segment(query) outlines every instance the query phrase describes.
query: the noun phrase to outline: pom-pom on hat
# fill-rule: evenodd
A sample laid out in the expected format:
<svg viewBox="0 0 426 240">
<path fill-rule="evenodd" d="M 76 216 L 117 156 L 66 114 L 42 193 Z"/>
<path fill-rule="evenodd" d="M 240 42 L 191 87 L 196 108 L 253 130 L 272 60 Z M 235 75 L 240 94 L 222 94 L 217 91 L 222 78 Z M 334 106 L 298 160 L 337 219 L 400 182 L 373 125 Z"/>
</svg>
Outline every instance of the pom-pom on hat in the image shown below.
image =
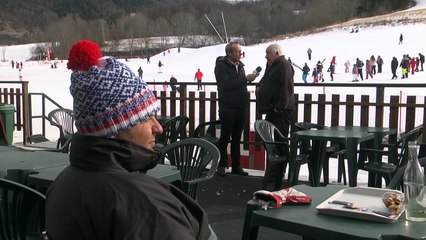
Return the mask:
<svg viewBox="0 0 426 240">
<path fill-rule="evenodd" d="M 129 67 L 112 57 L 104 57 L 100 59 L 96 59 L 97 65 L 91 67 L 87 70 L 81 71 L 74 71 L 71 75 L 71 82 L 70 91 L 74 99 L 73 110 L 76 128 L 80 134 L 105 137 L 109 137 L 117 135 L 122 132 L 148 120 L 151 116 L 155 116 L 160 109 L 158 102 L 155 96 L 144 81 L 137 76 Z M 72 53 L 78 56 L 83 55 L 76 50 Z"/>
<path fill-rule="evenodd" d="M 102 54 L 98 45 L 90 40 L 80 40 L 72 46 L 69 55 L 68 59 L 67 68 L 74 71 L 87 71 L 90 67 L 98 65 L 98 59 L 102 57 Z"/>
</svg>

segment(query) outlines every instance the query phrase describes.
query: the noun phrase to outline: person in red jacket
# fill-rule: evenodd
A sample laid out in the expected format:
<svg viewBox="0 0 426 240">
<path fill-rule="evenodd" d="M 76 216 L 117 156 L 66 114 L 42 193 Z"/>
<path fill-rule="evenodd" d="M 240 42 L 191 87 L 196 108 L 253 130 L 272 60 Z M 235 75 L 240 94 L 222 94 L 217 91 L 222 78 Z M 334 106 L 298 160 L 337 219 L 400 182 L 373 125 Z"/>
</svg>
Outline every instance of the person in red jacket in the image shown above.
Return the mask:
<svg viewBox="0 0 426 240">
<path fill-rule="evenodd" d="M 202 90 L 202 86 L 201 83 L 203 75 L 203 74 L 200 70 L 199 68 L 195 74 L 194 78 L 194 82 L 196 80 L 198 84 L 198 90 L 197 88 L 198 92 L 200 90 Z"/>
<path fill-rule="evenodd" d="M 411 73 L 413 76 L 417 65 L 417 60 L 415 58 L 411 58 L 410 63 L 411 71 Z"/>
</svg>

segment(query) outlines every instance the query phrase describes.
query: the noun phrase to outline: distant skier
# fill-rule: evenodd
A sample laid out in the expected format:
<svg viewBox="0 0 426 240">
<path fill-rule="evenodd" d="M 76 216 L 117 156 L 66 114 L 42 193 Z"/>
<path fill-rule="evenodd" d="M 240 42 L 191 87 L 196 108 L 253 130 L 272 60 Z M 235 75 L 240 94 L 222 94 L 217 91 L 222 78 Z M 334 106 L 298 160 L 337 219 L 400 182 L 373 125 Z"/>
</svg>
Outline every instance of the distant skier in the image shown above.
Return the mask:
<svg viewBox="0 0 426 240">
<path fill-rule="evenodd" d="M 318 75 L 318 81 L 324 82 L 322 70 L 323 68 L 323 63 L 320 61 L 318 61 L 316 65 L 316 71 Z"/>
<path fill-rule="evenodd" d="M 409 62 L 411 70 L 411 74 L 414 75 L 416 66 L 417 65 L 417 61 L 414 57 L 410 59 L 410 64 Z"/>
<path fill-rule="evenodd" d="M 313 79 L 313 83 L 316 84 L 318 83 L 318 73 L 316 68 L 314 68 L 312 74 Z"/>
<path fill-rule="evenodd" d="M 143 69 L 142 71 L 141 65 L 138 70 L 138 74 L 140 78 L 141 79 L 142 79 L 143 73 Z"/>
<path fill-rule="evenodd" d="M 359 76 L 358 71 L 358 69 L 357 64 L 354 64 L 352 70 L 353 78 L 352 82 L 356 82 L 360 81 L 358 79 L 358 74 Z"/>
<path fill-rule="evenodd" d="M 421 69 L 420 71 L 424 71 L 423 67 L 425 60 L 425 56 L 423 54 L 419 53 L 419 57 Z"/>
<path fill-rule="evenodd" d="M 404 54 L 402 60 L 401 59 L 400 65 L 402 73 L 402 79 L 408 78 L 408 74 L 409 70 L 410 60 L 408 55 Z"/>
<path fill-rule="evenodd" d="M 365 69 L 366 73 L 366 79 L 370 78 L 369 77 L 369 75 L 372 79 L 373 78 L 372 71 L 372 65 L 370 60 L 368 59 L 366 59 L 366 64 L 364 65 L 366 65 Z"/>
<path fill-rule="evenodd" d="M 198 85 L 197 91 L 198 89 L 198 91 L 202 90 L 202 85 L 201 81 L 202 83 L 203 74 L 200 70 L 199 68 L 195 74 L 194 79 L 194 81 L 197 81 Z"/>
<path fill-rule="evenodd" d="M 334 76 L 333 76 L 335 71 L 336 59 L 335 55 L 334 57 L 333 55 L 332 61 L 330 63 L 329 71 L 330 73 L 331 81 L 334 81 Z"/>
<path fill-rule="evenodd" d="M 399 45 L 402 45 L 403 43 L 403 34 L 400 34 L 399 41 Z"/>
<path fill-rule="evenodd" d="M 308 59 L 311 60 L 311 57 L 312 51 L 309 47 L 307 51 L 308 57 Z"/>
<path fill-rule="evenodd" d="M 172 93 L 173 92 L 177 92 L 181 89 L 177 86 L 177 82 L 178 82 L 176 78 L 172 75 L 169 81 Z"/>
<path fill-rule="evenodd" d="M 392 79 L 396 79 L 399 77 L 396 74 L 396 73 L 398 66 L 398 61 L 396 57 L 394 56 L 391 62 L 391 67 L 392 75 L 393 73 Z"/>
<path fill-rule="evenodd" d="M 348 60 L 344 63 L 345 69 L 345 73 L 349 73 L 350 71 L 350 61 Z"/>
<path fill-rule="evenodd" d="M 361 60 L 360 61 L 358 57 L 356 60 L 356 64 L 358 69 L 358 74 L 360 77 L 363 82 L 363 71 L 362 71 L 364 64 Z"/>
<path fill-rule="evenodd" d="M 379 55 L 377 59 L 377 64 L 378 68 L 377 73 L 382 73 L 382 65 L 384 64 L 383 60 L 380 55 Z"/>
<path fill-rule="evenodd" d="M 305 82 L 303 83 L 307 83 L 307 77 L 310 71 L 310 69 L 307 64 L 306 62 L 304 66 L 302 69 L 303 73 L 302 76 L 302 80 Z"/>
<path fill-rule="evenodd" d="M 162 60 L 159 60 L 158 65 L 159 68 L 158 73 L 162 73 L 162 67 L 164 66 L 161 61 Z"/>
<path fill-rule="evenodd" d="M 377 61 L 374 55 L 373 54 L 370 58 L 371 68 L 371 74 L 375 75 L 377 73 L 376 70 L 376 65 Z"/>
</svg>

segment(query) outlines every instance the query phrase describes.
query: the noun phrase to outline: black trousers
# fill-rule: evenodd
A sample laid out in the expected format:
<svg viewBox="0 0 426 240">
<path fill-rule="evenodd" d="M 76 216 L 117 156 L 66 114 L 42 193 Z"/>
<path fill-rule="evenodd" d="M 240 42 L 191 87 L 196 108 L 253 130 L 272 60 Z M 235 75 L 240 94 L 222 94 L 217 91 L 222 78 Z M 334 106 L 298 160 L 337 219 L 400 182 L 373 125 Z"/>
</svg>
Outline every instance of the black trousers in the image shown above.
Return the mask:
<svg viewBox="0 0 426 240">
<path fill-rule="evenodd" d="M 392 69 L 392 75 L 393 73 L 392 79 L 397 79 L 398 78 L 396 74 L 396 69 Z"/>
<path fill-rule="evenodd" d="M 363 73 L 362 68 L 358 68 L 358 73 L 361 79 L 363 80 Z"/>
<path fill-rule="evenodd" d="M 202 90 L 202 87 L 201 80 L 197 80 L 198 86 L 198 90 Z"/>
<path fill-rule="evenodd" d="M 241 154 L 240 147 L 240 141 L 245 124 L 247 112 L 247 108 L 223 108 L 219 110 L 219 116 L 221 123 L 221 133 L 219 141 L 219 149 L 221 154 L 221 158 L 219 163 L 219 167 L 227 167 L 227 148 L 229 143 L 231 143 L 231 149 L 232 167 L 234 168 L 240 166 L 240 158 Z"/>
</svg>

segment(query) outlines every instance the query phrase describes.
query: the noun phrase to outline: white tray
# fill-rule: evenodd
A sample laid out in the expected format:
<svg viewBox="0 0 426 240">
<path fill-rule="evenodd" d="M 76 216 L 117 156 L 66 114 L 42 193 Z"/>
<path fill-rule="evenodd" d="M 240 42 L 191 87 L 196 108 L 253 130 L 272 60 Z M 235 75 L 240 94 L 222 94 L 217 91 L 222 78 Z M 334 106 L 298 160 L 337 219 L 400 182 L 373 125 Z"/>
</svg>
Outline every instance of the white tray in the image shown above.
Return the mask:
<svg viewBox="0 0 426 240">
<path fill-rule="evenodd" d="M 399 194 L 404 194 L 401 192 L 396 190 L 375 188 L 363 187 L 355 187 L 341 190 L 320 204 L 316 208 L 319 213 L 341 216 L 360 219 L 364 220 L 393 223 L 403 214 L 404 210 L 401 211 L 399 215 L 392 215 L 388 217 L 378 214 L 377 214 L 372 211 L 380 211 L 390 213 L 390 212 L 384 205 L 382 201 L 382 195 L 387 192 L 393 192 Z M 366 209 L 365 211 L 361 211 L 361 210 L 344 208 L 343 205 L 329 203 L 335 200 L 349 202 L 354 203 L 355 205 Z"/>
</svg>

